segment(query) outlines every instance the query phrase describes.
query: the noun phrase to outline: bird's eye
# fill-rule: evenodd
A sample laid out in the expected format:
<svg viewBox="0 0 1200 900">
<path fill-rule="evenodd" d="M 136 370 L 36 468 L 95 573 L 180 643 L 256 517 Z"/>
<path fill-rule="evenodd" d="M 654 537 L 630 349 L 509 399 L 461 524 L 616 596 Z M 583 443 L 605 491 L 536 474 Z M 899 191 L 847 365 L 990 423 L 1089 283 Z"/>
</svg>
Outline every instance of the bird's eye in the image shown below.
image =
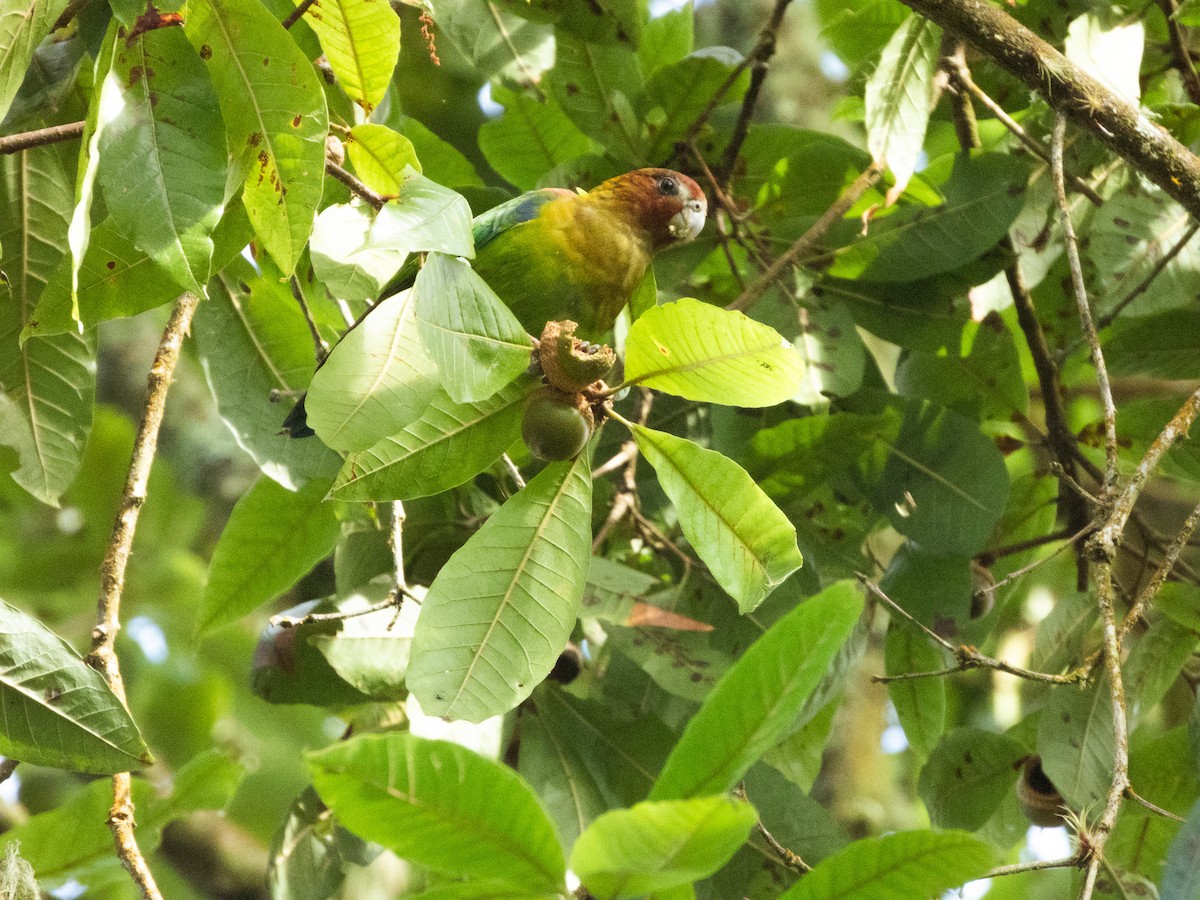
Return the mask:
<svg viewBox="0 0 1200 900">
<path fill-rule="evenodd" d="M 673 195 L 677 193 L 678 185 L 675 179 L 670 177 L 664 177 L 659 182 L 660 193 L 667 196 Z"/>
</svg>

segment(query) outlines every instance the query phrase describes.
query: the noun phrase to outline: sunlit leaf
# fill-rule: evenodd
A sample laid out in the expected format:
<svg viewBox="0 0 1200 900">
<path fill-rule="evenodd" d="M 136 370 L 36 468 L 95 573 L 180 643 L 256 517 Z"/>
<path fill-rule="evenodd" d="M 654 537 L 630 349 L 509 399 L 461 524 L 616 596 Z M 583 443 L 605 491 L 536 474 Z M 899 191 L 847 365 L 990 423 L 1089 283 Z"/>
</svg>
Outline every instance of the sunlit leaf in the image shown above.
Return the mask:
<svg viewBox="0 0 1200 900">
<path fill-rule="evenodd" d="M 411 290 L 385 299 L 342 338 L 313 377 L 306 403 L 308 422 L 325 444 L 341 451 L 367 450 L 384 438 L 397 433 L 418 419 L 438 390 L 437 369 L 421 345 L 414 316 Z"/>
<path fill-rule="evenodd" d="M 874 158 L 885 163 L 893 175 L 896 184 L 888 192 L 891 201 L 904 190 L 915 169 L 923 144 L 933 100 L 933 77 L 937 66 L 942 29 L 923 16 L 911 16 L 903 22 L 884 48 L 878 66 L 867 81 L 865 94 L 867 145 Z"/>
<path fill-rule="evenodd" d="M 400 500 L 436 494 L 459 485 L 487 467 L 518 439 L 520 431 L 519 405 L 542 385 L 539 379 L 530 376 L 518 380 L 488 399 L 477 403 L 457 404 L 441 391 L 437 392 L 420 417 L 397 433 L 384 439 L 369 449 L 350 453 L 331 490 L 331 496 L 346 500 Z"/>
<path fill-rule="evenodd" d="M 0 600 L 0 703 L 6 727 L 0 732 L 0 754 L 30 763 L 93 773 L 113 773 L 143 768 L 152 761 L 145 743 L 121 701 L 111 691 L 100 672 L 87 665 L 68 644 L 35 619 Z"/>
<path fill-rule="evenodd" d="M 346 151 L 357 175 L 368 187 L 385 196 L 395 195 L 399 193 L 406 166 L 418 172 L 422 171 L 413 143 L 409 138 L 383 125 L 374 123 L 363 123 L 353 127 L 346 143 Z"/>
<path fill-rule="evenodd" d="M 987 845 L 961 832 L 910 831 L 857 841 L 818 865 L 794 887 L 782 896 L 780 900 L 912 900 L 917 897 L 939 896 L 945 891 L 979 877 L 993 864 L 994 853 Z"/>
<path fill-rule="evenodd" d="M 390 5 L 376 0 L 324 0 L 319 5 L 309 6 L 304 19 L 316 33 L 331 67 L 341 86 L 351 98 L 369 113 L 382 99 L 389 85 L 400 46 L 400 20 Z"/>
<path fill-rule="evenodd" d="M 288 36 L 277 19 L 261 4 L 213 0 L 195 0 L 188 8 L 185 33 L 208 66 L 225 123 L 228 145 L 237 166 L 246 173 L 243 201 L 260 242 L 286 275 L 292 272 L 309 237 L 322 192 L 328 119 L 323 91 L 311 63 Z"/>
<path fill-rule="evenodd" d="M 307 756 L 317 791 L 345 825 L 361 837 L 378 842 L 401 857 L 436 871 L 493 880 L 534 892 L 560 890 L 566 867 L 551 823 L 526 784 L 512 770 L 451 743 L 421 739 L 405 732 L 355 737 Z"/>
<path fill-rule="evenodd" d="M 575 843 L 569 865 L 590 893 L 600 900 L 637 896 L 689 884 L 713 874 L 744 843 L 758 816 L 749 804 L 723 795 L 687 800 L 649 801 L 603 814 L 590 825 Z"/>
<path fill-rule="evenodd" d="M 591 477 L 587 453 L 572 461 L 550 465 L 508 501 L 442 567 L 424 600 L 413 641 L 408 686 L 428 714 L 478 722 L 513 708 L 547 676 L 567 642 L 579 610 L 591 545 Z"/>
<path fill-rule="evenodd" d="M 224 209 L 227 162 L 225 131 L 210 76 L 179 28 L 159 28 L 140 34 L 131 41 L 119 42 L 106 82 L 111 82 L 112 96 L 100 112 L 106 120 L 99 134 L 99 177 L 108 209 L 121 230 L 184 286 L 200 293 L 208 279 L 214 248 L 211 234 Z"/>
<path fill-rule="evenodd" d="M 729 669 L 688 724 L 657 779 L 650 795 L 651 799 L 691 798 L 724 792 L 732 788 L 761 755 L 789 732 L 798 714 L 857 623 L 863 607 L 863 598 L 851 582 L 839 582 L 802 604 L 770 628 Z"/>
<path fill-rule="evenodd" d="M 534 189 L 548 170 L 590 152 L 593 147 L 591 140 L 581 132 L 563 112 L 552 98 L 540 100 L 493 86 L 493 100 L 505 106 L 504 114 L 480 126 L 478 141 L 480 149 L 491 166 L 507 180 L 522 190 Z"/>
<path fill-rule="evenodd" d="M 676 507 L 683 532 L 720 584 L 738 603 L 743 613 L 751 610 L 803 563 L 796 543 L 794 527 L 740 466 L 720 453 L 702 448 L 683 438 L 635 425 L 632 432 L 640 450 L 658 474 L 659 482 Z"/>
<path fill-rule="evenodd" d="M 647 310 L 631 327 L 626 347 L 626 380 L 693 400 L 747 407 L 769 406 L 791 398 L 799 391 L 804 375 L 803 359 L 775 330 L 740 314 L 687 298 Z"/>
</svg>

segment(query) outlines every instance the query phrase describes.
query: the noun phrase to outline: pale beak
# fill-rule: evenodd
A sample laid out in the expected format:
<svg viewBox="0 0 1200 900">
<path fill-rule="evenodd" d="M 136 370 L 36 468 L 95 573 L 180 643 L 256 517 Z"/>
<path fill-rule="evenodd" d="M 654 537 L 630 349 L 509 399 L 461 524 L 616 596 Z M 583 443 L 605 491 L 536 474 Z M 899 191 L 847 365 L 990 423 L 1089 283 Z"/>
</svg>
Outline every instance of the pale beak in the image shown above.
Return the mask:
<svg viewBox="0 0 1200 900">
<path fill-rule="evenodd" d="M 687 241 L 696 237 L 702 229 L 706 218 L 706 200 L 702 198 L 687 200 L 682 210 L 673 216 L 668 223 L 668 230 L 673 237 L 681 241 Z"/>
</svg>

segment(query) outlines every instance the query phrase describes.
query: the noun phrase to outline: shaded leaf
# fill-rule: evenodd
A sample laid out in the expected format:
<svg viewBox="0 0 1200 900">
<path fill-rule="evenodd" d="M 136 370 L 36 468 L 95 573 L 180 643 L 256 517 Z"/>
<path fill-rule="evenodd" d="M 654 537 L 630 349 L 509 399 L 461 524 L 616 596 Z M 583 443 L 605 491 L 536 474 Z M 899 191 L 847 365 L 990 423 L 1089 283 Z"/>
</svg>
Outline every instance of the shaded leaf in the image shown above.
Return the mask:
<svg viewBox="0 0 1200 900">
<path fill-rule="evenodd" d="M 783 738 L 794 725 L 795 719 L 857 623 L 863 604 L 862 596 L 850 582 L 839 582 L 802 604 L 770 628 L 729 669 L 688 724 L 650 792 L 651 799 L 688 798 L 729 791 L 766 750 Z"/>
<path fill-rule="evenodd" d="M 1172 844 L 1164 865 L 1161 887 L 1160 900 L 1185 900 L 1200 893 L 1200 801 L 1196 802 Z"/>
<path fill-rule="evenodd" d="M 639 449 L 656 471 L 660 484 L 678 511 L 681 529 L 719 583 L 736 601 L 743 612 L 750 611 L 802 564 L 802 557 L 796 545 L 795 528 L 739 465 L 716 451 L 707 450 L 683 438 L 635 425 L 631 428 Z"/>
<path fill-rule="evenodd" d="M 566 867 L 551 823 L 524 781 L 513 771 L 455 744 L 419 738 L 405 732 L 355 737 L 306 756 L 316 790 L 346 826 L 364 838 L 378 842 L 401 857 L 431 869 L 455 875 L 490 879 L 534 892 L 560 890 Z"/>
<path fill-rule="evenodd" d="M 775 330 L 740 313 L 728 311 L 688 298 L 649 309 L 632 325 L 626 345 L 626 382 L 639 384 L 696 401 L 747 407 L 771 406 L 789 399 L 799 392 L 805 372 L 802 358 Z"/>
<path fill-rule="evenodd" d="M 6 726 L 0 733 L 0 754 L 34 764 L 94 773 L 119 773 L 141 768 L 152 763 L 148 750 L 124 705 L 112 692 L 99 672 L 86 664 L 68 644 L 35 619 L 0 600 L 0 711 Z"/>
<path fill-rule="evenodd" d="M 313 67 L 270 12 L 262 4 L 212 0 L 195 0 L 190 6 L 184 31 L 209 69 L 225 123 L 228 145 L 240 170 L 246 172 L 243 201 L 258 238 L 285 274 L 291 274 L 309 237 L 322 192 L 328 119 L 323 92 Z"/>
<path fill-rule="evenodd" d="M 393 436 L 385 438 L 368 450 L 350 453 L 331 490 L 331 496 L 345 500 L 401 500 L 436 494 L 461 484 L 488 467 L 520 437 L 520 417 L 515 413 L 524 400 L 542 386 L 539 379 L 530 376 L 519 379 L 490 398 L 479 403 L 456 404 L 442 391 L 437 392 L 420 417 Z"/>
<path fill-rule="evenodd" d="M 547 171 L 590 152 L 593 147 L 592 141 L 577 128 L 552 98 L 537 100 L 493 85 L 492 98 L 506 108 L 502 115 L 485 123 L 480 127 L 478 140 L 480 149 L 491 166 L 502 176 L 521 190 L 530 190 L 538 186 L 540 180 Z"/>
<path fill-rule="evenodd" d="M 639 122 L 630 101 L 641 93 L 643 79 L 637 57 L 623 46 L 592 44 L 573 34 L 559 31 L 555 36 L 555 65 L 546 78 L 551 92 L 561 108 L 580 130 L 624 162 L 644 162 Z"/>
<path fill-rule="evenodd" d="M 328 485 L 316 480 L 294 493 L 261 476 L 236 505 L 214 550 L 207 583 L 198 619 L 200 631 L 209 632 L 244 615 L 286 590 L 332 550 L 340 529 L 333 504 L 322 502 Z"/>
<path fill-rule="evenodd" d="M 293 802 L 272 842 L 268 875 L 271 896 L 280 900 L 323 900 L 334 895 L 344 880 L 347 866 L 352 863 L 366 864 L 374 855 L 363 840 L 340 826 L 328 827 L 328 810 L 312 787 L 307 787 Z"/>
<path fill-rule="evenodd" d="M 49 33 L 56 20 L 68 4 L 68 0 L 29 0 L 19 6 L 15 3 L 6 5 L 0 12 L 0 120 L 3 120 L 24 79 L 28 68 L 40 43 Z"/>
<path fill-rule="evenodd" d="M 529 368 L 533 343 L 514 314 L 465 261 L 433 252 L 427 258 L 412 289 L 421 339 L 431 359 L 437 364 L 442 387 L 455 402 L 464 403 L 487 400 Z"/>
<path fill-rule="evenodd" d="M 646 801 L 627 809 L 614 810 L 597 818 L 575 842 L 569 864 L 589 892 L 600 900 L 641 895 L 689 884 L 716 872 L 745 841 L 758 816 L 749 804 L 723 795 L 689 800 Z"/>
<path fill-rule="evenodd" d="M 501 74 L 505 80 L 520 84 L 536 80 L 554 59 L 553 35 L 550 26 L 521 18 L 502 8 L 492 7 L 487 0 L 440 0 L 437 7 L 437 25 L 462 51 L 476 72 L 488 81 Z M 425 160 L 425 155 L 418 146 L 418 152 Z"/>
<path fill-rule="evenodd" d="M 340 463 L 337 455 L 316 440 L 295 440 L 279 433 L 285 408 L 271 400 L 272 391 L 292 392 L 302 390 L 310 381 L 313 364 L 312 335 L 286 284 L 257 273 L 241 259 L 225 269 L 209 285 L 208 298 L 198 306 L 191 329 L 208 384 L 222 419 L 237 441 L 266 475 L 293 491 L 312 479 L 328 481 Z"/>
<path fill-rule="evenodd" d="M 933 823 L 940 828 L 959 828 L 973 831 L 984 825 L 1012 790 L 1027 752 L 1022 744 L 1007 736 L 976 728 L 958 728 L 944 735 L 921 770 L 918 791 L 928 810 Z"/>
<path fill-rule="evenodd" d="M 1113 713 L 1107 680 L 1080 691 L 1070 686 L 1053 688 L 1041 715 L 1038 733 L 1037 747 L 1045 773 L 1061 793 L 1071 808 L 1078 809 L 1103 801 L 1110 782 L 1114 755 Z"/>
<path fill-rule="evenodd" d="M 857 841 L 820 863 L 794 887 L 782 896 L 780 900 L 912 900 L 917 897 L 936 896 L 947 890 L 979 877 L 993 865 L 994 854 L 987 845 L 961 832 L 910 831 Z"/>
<path fill-rule="evenodd" d="M 570 462 L 551 464 L 499 509 L 440 570 L 424 600 L 414 636 L 407 685 L 428 714 L 478 722 L 513 708 L 547 676 L 566 644 L 578 614 L 591 546 L 591 477 L 587 453 Z"/>
<path fill-rule="evenodd" d="M 921 758 L 928 758 L 944 731 L 947 700 L 945 679 L 937 677 L 898 680 L 888 683 L 888 693 L 910 746 Z M 936 671 L 947 666 L 946 654 L 906 623 L 893 622 L 888 630 L 885 647 L 885 665 L 887 675 L 897 675 Z"/>
<path fill-rule="evenodd" d="M 749 69 L 744 69 L 731 85 L 727 83 L 734 70 L 742 61 L 741 54 L 729 47 L 707 47 L 690 54 L 677 62 L 664 65 L 657 69 L 647 83 L 637 107 L 646 134 L 643 158 L 654 165 L 662 163 L 673 153 L 675 143 L 685 137 L 693 124 L 715 98 L 721 89 L 726 88 L 719 103 L 740 103 L 749 85 Z"/>
</svg>

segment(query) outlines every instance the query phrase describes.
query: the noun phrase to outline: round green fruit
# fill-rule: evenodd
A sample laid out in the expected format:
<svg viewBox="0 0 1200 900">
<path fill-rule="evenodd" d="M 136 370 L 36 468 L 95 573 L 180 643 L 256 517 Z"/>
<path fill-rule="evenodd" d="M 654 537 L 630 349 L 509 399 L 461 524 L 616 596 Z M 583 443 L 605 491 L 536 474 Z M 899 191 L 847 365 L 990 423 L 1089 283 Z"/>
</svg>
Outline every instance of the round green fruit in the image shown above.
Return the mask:
<svg viewBox="0 0 1200 900">
<path fill-rule="evenodd" d="M 583 450 L 594 432 L 595 420 L 591 410 L 580 395 L 570 395 L 547 386 L 531 397 L 525 408 L 522 421 L 522 437 L 533 455 L 548 462 L 571 459 Z"/>
</svg>

